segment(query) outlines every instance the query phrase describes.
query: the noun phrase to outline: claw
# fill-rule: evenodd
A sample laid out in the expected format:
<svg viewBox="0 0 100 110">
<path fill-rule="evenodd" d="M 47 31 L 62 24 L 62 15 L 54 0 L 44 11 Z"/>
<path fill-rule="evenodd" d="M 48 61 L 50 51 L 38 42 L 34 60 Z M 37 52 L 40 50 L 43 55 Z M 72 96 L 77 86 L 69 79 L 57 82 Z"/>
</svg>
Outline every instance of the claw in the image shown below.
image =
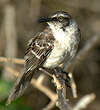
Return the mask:
<svg viewBox="0 0 100 110">
<path fill-rule="evenodd" d="M 55 71 L 55 74 L 58 79 L 59 77 L 59 80 L 63 80 L 65 83 L 67 87 L 71 88 L 70 78 L 68 74 L 70 73 L 64 71 L 60 68 L 57 68 L 53 71 Z"/>
</svg>

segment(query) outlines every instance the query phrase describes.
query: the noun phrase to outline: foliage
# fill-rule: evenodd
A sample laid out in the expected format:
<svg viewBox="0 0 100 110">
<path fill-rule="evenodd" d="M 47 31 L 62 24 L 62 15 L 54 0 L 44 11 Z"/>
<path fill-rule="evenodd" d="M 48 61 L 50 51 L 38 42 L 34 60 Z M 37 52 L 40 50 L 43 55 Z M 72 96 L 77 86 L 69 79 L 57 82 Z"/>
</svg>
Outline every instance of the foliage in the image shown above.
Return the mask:
<svg viewBox="0 0 100 110">
<path fill-rule="evenodd" d="M 30 105 L 24 104 L 24 102 L 23 97 L 19 98 L 15 101 L 10 104 L 11 105 L 6 106 L 5 104 L 7 100 L 8 94 L 12 88 L 14 83 L 12 82 L 10 82 L 0 79 L 0 100 L 1 98 L 0 105 L 0 110 L 22 110 L 20 109 L 25 110 L 33 110 L 32 107 L 28 106 Z"/>
</svg>

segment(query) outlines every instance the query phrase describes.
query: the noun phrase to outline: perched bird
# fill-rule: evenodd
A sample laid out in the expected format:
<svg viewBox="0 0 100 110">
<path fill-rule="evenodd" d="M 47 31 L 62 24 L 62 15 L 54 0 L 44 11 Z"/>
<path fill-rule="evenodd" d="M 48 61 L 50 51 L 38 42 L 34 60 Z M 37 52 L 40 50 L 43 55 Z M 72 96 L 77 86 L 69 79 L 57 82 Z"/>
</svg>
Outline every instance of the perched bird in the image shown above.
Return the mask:
<svg viewBox="0 0 100 110">
<path fill-rule="evenodd" d="M 29 41 L 27 50 L 25 56 L 25 62 L 24 71 L 20 78 L 18 78 L 18 80 L 13 89 L 8 99 L 7 104 L 10 104 L 12 100 L 14 100 L 22 94 L 29 84 L 33 76 L 34 72 L 40 68 L 54 69 L 58 67 L 59 67 L 60 64 L 70 63 L 70 62 L 74 57 L 77 51 L 80 39 L 80 32 L 78 26 L 76 22 L 67 12 L 61 11 L 57 11 L 57 12 L 47 17 L 44 17 L 40 19 L 40 23 L 47 23 L 48 25 L 43 31 L 35 36 Z"/>
</svg>

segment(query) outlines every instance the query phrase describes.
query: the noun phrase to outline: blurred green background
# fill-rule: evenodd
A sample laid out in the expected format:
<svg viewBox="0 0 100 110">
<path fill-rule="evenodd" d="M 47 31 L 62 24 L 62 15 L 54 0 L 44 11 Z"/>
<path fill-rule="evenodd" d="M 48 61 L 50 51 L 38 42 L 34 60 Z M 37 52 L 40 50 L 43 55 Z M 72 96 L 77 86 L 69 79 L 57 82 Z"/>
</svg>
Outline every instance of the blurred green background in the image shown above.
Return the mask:
<svg viewBox="0 0 100 110">
<path fill-rule="evenodd" d="M 24 58 L 25 50 L 29 39 L 33 37 L 37 32 L 41 32 L 44 29 L 45 25 L 42 25 L 37 22 L 40 17 L 42 16 L 46 16 L 59 10 L 63 10 L 66 11 L 72 15 L 76 20 L 79 25 L 81 32 L 81 42 L 79 50 L 81 50 L 84 46 L 87 40 L 90 39 L 100 32 L 100 0 L 0 0 L 0 56 L 11 57 Z M 95 100 L 91 105 L 86 108 L 86 110 L 100 110 L 100 44 L 98 44 L 94 50 L 89 53 L 88 52 L 88 57 L 83 61 L 82 61 L 78 67 L 76 66 L 74 73 L 74 78 L 77 85 L 78 91 L 78 99 L 74 99 L 72 97 L 71 91 L 69 88 L 68 91 L 67 97 L 68 97 L 72 106 L 73 105 L 74 105 L 79 98 L 85 95 L 86 94 L 95 92 L 96 96 L 97 96 Z M 30 85 L 30 86 L 22 97 L 18 98 L 18 99 L 8 106 L 4 106 L 7 99 L 8 95 L 12 88 L 16 79 L 10 72 L 6 70 L 5 66 L 9 65 L 10 66 L 15 69 L 19 72 L 21 73 L 23 70 L 23 65 L 18 65 L 3 63 L 0 62 L 0 110 L 42 110 L 49 102 L 50 101 L 48 97 L 44 94 L 35 88 Z M 45 79 L 44 84 L 54 91 L 55 91 L 55 87 L 52 83 L 50 78 L 46 76 L 46 81 Z M 51 109 L 53 110 L 57 110 L 59 109 L 55 107 Z M 33 76 L 36 78 L 39 76 L 37 74 Z"/>
</svg>

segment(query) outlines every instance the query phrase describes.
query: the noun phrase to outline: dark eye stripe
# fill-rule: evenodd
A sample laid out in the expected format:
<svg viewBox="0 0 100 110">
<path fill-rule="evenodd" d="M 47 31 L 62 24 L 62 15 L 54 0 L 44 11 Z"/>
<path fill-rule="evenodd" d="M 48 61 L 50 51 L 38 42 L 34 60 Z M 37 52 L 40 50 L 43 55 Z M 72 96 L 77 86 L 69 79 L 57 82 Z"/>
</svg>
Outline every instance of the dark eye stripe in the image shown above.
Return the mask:
<svg viewBox="0 0 100 110">
<path fill-rule="evenodd" d="M 69 18 L 65 17 L 64 19 L 69 21 Z"/>
<path fill-rule="evenodd" d="M 54 21 L 58 21 L 59 20 L 55 17 L 51 19 Z"/>
<path fill-rule="evenodd" d="M 54 17 L 53 19 L 52 17 L 52 21 L 59 21 L 59 18 Z M 69 18 L 65 17 L 64 16 L 63 20 L 69 21 Z"/>
</svg>

